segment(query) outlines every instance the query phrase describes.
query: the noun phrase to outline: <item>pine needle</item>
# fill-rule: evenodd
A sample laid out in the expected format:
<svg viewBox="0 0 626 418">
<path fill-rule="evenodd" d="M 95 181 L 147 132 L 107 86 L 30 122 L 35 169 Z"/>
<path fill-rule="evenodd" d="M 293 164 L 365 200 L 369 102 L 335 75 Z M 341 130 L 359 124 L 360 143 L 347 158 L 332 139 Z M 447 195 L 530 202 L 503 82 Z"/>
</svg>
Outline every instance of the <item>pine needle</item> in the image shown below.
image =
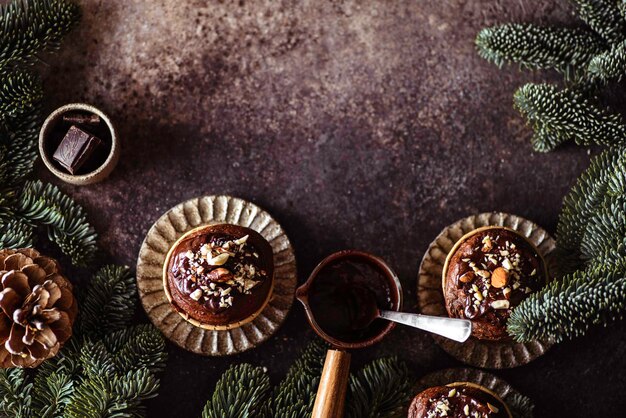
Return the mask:
<svg viewBox="0 0 626 418">
<path fill-rule="evenodd" d="M 132 317 L 136 303 L 136 287 L 135 280 L 128 267 L 110 265 L 102 268 L 92 277 L 89 289 L 80 301 L 80 308 L 77 329 L 81 335 L 89 337 L 101 337 L 109 333 L 118 331 L 128 326 Z"/>
<path fill-rule="evenodd" d="M 273 417 L 290 418 L 307 418 L 311 415 L 327 349 L 327 345 L 318 340 L 314 340 L 303 351 L 301 355 L 290 368 L 286 376 L 274 390 L 272 398 L 264 410 L 264 416 L 267 418 Z"/>
<path fill-rule="evenodd" d="M 8 73 L 0 72 L 0 118 L 4 120 L 8 117 L 16 117 L 27 112 L 38 105 L 43 97 L 43 91 L 40 79 L 31 72 L 20 70 L 14 70 Z"/>
<path fill-rule="evenodd" d="M 626 244 L 626 196 L 622 195 L 616 196 L 608 196 L 600 207 L 592 213 L 586 226 L 581 243 L 581 253 L 585 259 L 590 260 L 601 257 L 608 252 L 622 245 Z"/>
<path fill-rule="evenodd" d="M 563 203 L 557 226 L 557 248 L 562 255 L 568 259 L 568 263 L 573 262 L 575 267 L 580 267 L 582 262 L 580 247 L 586 227 L 590 218 L 604 200 L 607 192 L 609 180 L 615 176 L 617 172 L 626 172 L 626 155 L 623 150 L 617 150 L 607 150 L 591 160 L 589 168 L 580 175 L 576 183 L 565 197 Z"/>
<path fill-rule="evenodd" d="M 545 27 L 529 24 L 505 24 L 482 29 L 478 34 L 475 41 L 479 55 L 500 67 L 506 63 L 518 63 L 522 69 L 544 69 L 553 68 L 569 77 L 576 69 L 586 65 L 590 59 L 604 50 L 604 43 L 594 33 L 584 29 L 577 28 Z"/>
<path fill-rule="evenodd" d="M 622 41 L 626 33 L 626 23 L 621 16 L 615 0 L 572 0 L 577 6 L 579 17 L 586 22 L 589 27 L 601 36 L 607 43 L 611 44 Z"/>
<path fill-rule="evenodd" d="M 622 122 L 620 116 L 599 108 L 592 104 L 579 93 L 574 90 L 568 89 L 558 90 L 555 85 L 530 83 L 521 87 L 515 94 L 514 100 L 516 108 L 525 116 L 537 133 L 533 138 L 533 145 L 536 150 L 542 152 L 550 151 L 565 141 L 573 140 L 579 145 L 589 145 L 594 144 L 614 146 L 626 143 L 626 127 Z"/>
<path fill-rule="evenodd" d="M 231 367 L 225 372 L 217 383 L 215 390 L 212 397 L 207 402 L 202 413 L 202 418 L 255 418 L 268 398 L 270 391 L 270 385 L 269 378 L 263 368 L 259 367 L 255 367 L 248 364 L 240 364 Z"/>
<path fill-rule="evenodd" d="M 55 185 L 45 184 L 40 181 L 28 181 L 24 186 L 19 195 L 17 205 L 17 214 L 33 223 L 43 224 L 48 226 L 49 237 L 52 241 L 57 243 L 65 254 L 71 257 L 74 264 L 84 266 L 92 260 L 96 251 L 96 233 L 92 226 L 88 223 L 86 214 L 83 208 L 62 192 Z"/>
<path fill-rule="evenodd" d="M 0 224 L 0 248 L 9 248 L 13 249 L 31 247 L 33 246 L 33 228 L 29 224 L 24 222 L 18 218 L 14 218 L 5 224 Z"/>
<path fill-rule="evenodd" d="M 33 391 L 32 404 L 34 415 L 41 418 L 62 418 L 64 409 L 69 402 L 74 389 L 74 383 L 69 374 L 60 371 L 56 371 L 45 377 L 45 381 L 35 385 L 35 390 Z"/>
<path fill-rule="evenodd" d="M 517 341 L 524 342 L 547 338 L 551 338 L 558 342 L 583 335 L 593 325 L 607 325 L 611 322 L 623 318 L 626 307 L 626 259 L 622 259 L 614 264 L 593 264 L 588 269 L 578 271 L 550 284 L 540 291 L 532 294 L 514 309 L 508 321 L 508 331 Z"/>
<path fill-rule="evenodd" d="M 0 415 L 9 418 L 31 418 L 31 401 L 30 396 L 32 384 L 28 383 L 25 369 L 15 368 L 13 369 L 0 369 Z"/>
<path fill-rule="evenodd" d="M 611 81 L 620 82 L 626 73 L 626 40 L 615 44 L 609 50 L 597 55 L 592 59 L 590 61 L 587 70 L 588 75 L 591 80 L 598 80 L 604 83 Z"/>
<path fill-rule="evenodd" d="M 411 383 L 410 374 L 405 363 L 394 357 L 374 360 L 356 374 L 351 376 L 347 401 L 347 418 L 397 418 L 406 416 L 406 407 L 411 394 Z"/>
<path fill-rule="evenodd" d="M 62 0 L 14 0 L 0 8 L 0 68 L 33 62 L 37 55 L 42 52 L 58 48 L 62 39 L 80 19 L 80 9 L 74 2 Z"/>
</svg>

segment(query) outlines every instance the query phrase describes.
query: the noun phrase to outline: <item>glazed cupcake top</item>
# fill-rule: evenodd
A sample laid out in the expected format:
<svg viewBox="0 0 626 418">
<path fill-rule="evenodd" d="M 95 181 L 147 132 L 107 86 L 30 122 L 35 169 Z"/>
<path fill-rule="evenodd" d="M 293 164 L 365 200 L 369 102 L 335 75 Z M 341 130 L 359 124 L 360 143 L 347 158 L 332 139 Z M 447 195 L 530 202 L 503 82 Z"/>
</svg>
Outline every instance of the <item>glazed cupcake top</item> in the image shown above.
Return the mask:
<svg viewBox="0 0 626 418">
<path fill-rule="evenodd" d="M 507 417 L 508 415 L 504 406 L 499 399 L 484 391 L 476 387 L 472 387 L 460 385 L 455 387 L 447 386 L 441 386 L 429 388 L 416 396 L 411 405 L 409 411 L 409 418 L 437 418 L 441 417 L 452 418 L 494 418 Z"/>
<path fill-rule="evenodd" d="M 505 331 L 506 323 L 512 309 L 531 293 L 540 289 L 545 283 L 545 269 L 542 258 L 538 254 L 535 248 L 519 234 L 504 228 L 493 228 L 479 231 L 460 244 L 450 259 L 444 287 L 449 313 L 454 317 L 465 318 L 493 326 L 494 337 L 502 337 Z"/>
<path fill-rule="evenodd" d="M 258 234 L 245 228 L 229 225 L 209 233 L 194 234 L 179 242 L 170 257 L 168 272 L 168 284 L 174 305 L 198 321 L 212 323 L 217 319 L 217 323 L 226 323 L 230 321 L 242 319 L 251 314 L 264 302 L 269 291 L 273 272 L 273 262 L 271 250 L 268 243 Z"/>
</svg>

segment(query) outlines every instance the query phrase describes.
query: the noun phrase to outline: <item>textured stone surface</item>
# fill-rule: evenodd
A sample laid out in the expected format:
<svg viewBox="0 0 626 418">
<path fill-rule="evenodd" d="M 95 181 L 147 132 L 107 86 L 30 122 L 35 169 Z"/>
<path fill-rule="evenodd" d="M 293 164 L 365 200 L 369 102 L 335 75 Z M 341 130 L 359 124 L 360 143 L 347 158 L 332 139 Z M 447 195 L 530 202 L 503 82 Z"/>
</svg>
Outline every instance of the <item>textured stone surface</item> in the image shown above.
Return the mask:
<svg viewBox="0 0 626 418">
<path fill-rule="evenodd" d="M 444 226 L 469 214 L 492 210 L 518 213 L 554 231 L 561 199 L 588 161 L 586 151 L 569 146 L 549 155 L 533 153 L 529 144 L 530 133 L 512 107 L 512 93 L 524 80 L 554 78 L 551 74 L 525 74 L 512 67 L 500 71 L 477 57 L 472 40 L 482 26 L 505 21 L 573 22 L 564 1 L 495 0 L 345 1 L 235 1 L 112 1 L 84 1 L 84 17 L 79 30 L 70 36 L 60 56 L 46 59 L 46 111 L 68 102 L 83 101 L 103 108 L 117 124 L 124 146 L 119 166 L 107 182 L 82 188 L 60 186 L 86 206 L 101 236 L 100 242 L 113 260 L 133 265 L 146 230 L 167 208 L 194 196 L 223 193 L 241 196 L 266 208 L 283 224 L 295 247 L 302 282 L 315 264 L 332 251 L 352 247 L 368 250 L 385 258 L 397 270 L 405 287 L 405 308 L 414 311 L 417 266 L 425 248 Z M 620 415 L 626 405 L 624 398 L 626 357 L 625 325 L 621 323 L 556 347 L 545 356 L 523 368 L 495 373 L 535 400 L 539 417 Z M 297 305 L 279 335 L 252 352 L 224 359 L 203 358 L 169 345 L 170 360 L 162 381 L 161 396 L 149 402 L 149 417 L 198 416 L 219 375 L 230 363 L 247 361 L 268 367 L 276 382 L 312 335 Z M 409 361 L 417 375 L 458 364 L 435 345 L 429 335 L 399 327 L 384 343 L 355 354 L 355 365 L 384 353 L 394 353 Z"/>
</svg>

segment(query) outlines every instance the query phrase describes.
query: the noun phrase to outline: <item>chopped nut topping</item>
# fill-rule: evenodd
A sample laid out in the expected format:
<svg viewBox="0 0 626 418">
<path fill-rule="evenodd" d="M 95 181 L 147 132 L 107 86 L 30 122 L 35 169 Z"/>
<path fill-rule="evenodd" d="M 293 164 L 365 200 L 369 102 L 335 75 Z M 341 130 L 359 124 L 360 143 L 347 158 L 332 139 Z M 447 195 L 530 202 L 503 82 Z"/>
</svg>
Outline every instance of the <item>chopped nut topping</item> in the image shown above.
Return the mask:
<svg viewBox="0 0 626 418">
<path fill-rule="evenodd" d="M 227 262 L 230 255 L 227 253 L 222 253 L 220 254 L 219 254 L 214 257 L 207 257 L 207 261 L 209 265 L 216 266 L 224 265 Z"/>
<path fill-rule="evenodd" d="M 491 303 L 491 307 L 495 309 L 508 309 L 510 306 L 510 302 L 507 300 L 496 300 Z"/>
<path fill-rule="evenodd" d="M 250 294 L 253 288 L 262 282 L 267 273 L 256 265 L 256 261 L 251 258 L 254 248 L 247 244 L 249 236 L 248 235 L 232 240 L 222 237 L 214 237 L 208 242 L 201 245 L 195 251 L 187 251 L 181 253 L 178 268 L 183 279 L 189 281 L 184 286 L 189 294 L 189 298 L 204 304 L 210 303 L 213 307 L 227 308 L 233 305 L 234 297 L 240 294 Z"/>
<path fill-rule="evenodd" d="M 190 294 L 190 298 L 191 298 L 196 301 L 199 301 L 203 294 L 203 293 L 202 289 L 197 289 Z"/>
<path fill-rule="evenodd" d="M 488 401 L 487 405 L 490 410 L 494 413 L 498 413 L 499 412 L 499 408 L 498 408 L 490 403 Z"/>
<path fill-rule="evenodd" d="M 472 271 L 468 271 L 459 278 L 459 282 L 460 281 L 463 283 L 469 283 L 473 281 L 474 279 L 474 274 Z"/>
<path fill-rule="evenodd" d="M 489 271 L 485 270 L 479 270 L 475 273 L 484 278 L 489 278 L 491 274 Z"/>
</svg>

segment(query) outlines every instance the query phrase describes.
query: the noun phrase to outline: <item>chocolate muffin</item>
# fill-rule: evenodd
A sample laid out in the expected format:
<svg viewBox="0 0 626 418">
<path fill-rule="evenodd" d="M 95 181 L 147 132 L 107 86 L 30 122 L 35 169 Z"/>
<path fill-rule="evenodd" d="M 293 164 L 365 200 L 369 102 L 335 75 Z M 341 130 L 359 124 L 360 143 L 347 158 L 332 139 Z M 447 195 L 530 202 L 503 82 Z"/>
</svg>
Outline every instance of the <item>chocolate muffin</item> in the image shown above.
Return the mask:
<svg viewBox="0 0 626 418">
<path fill-rule="evenodd" d="M 524 237 L 517 232 L 504 227 L 484 227 L 471 232 L 460 239 L 449 254 L 443 269 L 443 291 L 446 308 L 450 317 L 471 319 L 472 323 L 472 336 L 483 340 L 500 341 L 509 339 L 506 329 L 506 323 L 513 308 L 529 295 L 543 287 L 546 283 L 547 273 L 545 262 L 534 246 Z"/>
<path fill-rule="evenodd" d="M 194 325 L 213 330 L 222 330 L 235 328 L 253 320 L 267 304 L 272 293 L 274 268 L 272 249 L 268 242 L 257 232 L 248 228 L 229 224 L 219 224 L 196 228 L 182 236 L 174 245 L 166 258 L 164 268 L 164 289 L 169 301 L 179 314 Z"/>
<path fill-rule="evenodd" d="M 440 417 L 455 418 L 513 418 L 507 406 L 498 395 L 479 385 L 467 382 L 456 382 L 445 386 L 432 387 L 421 392 L 413 400 L 409 408 L 408 418 L 436 418 Z"/>
</svg>

